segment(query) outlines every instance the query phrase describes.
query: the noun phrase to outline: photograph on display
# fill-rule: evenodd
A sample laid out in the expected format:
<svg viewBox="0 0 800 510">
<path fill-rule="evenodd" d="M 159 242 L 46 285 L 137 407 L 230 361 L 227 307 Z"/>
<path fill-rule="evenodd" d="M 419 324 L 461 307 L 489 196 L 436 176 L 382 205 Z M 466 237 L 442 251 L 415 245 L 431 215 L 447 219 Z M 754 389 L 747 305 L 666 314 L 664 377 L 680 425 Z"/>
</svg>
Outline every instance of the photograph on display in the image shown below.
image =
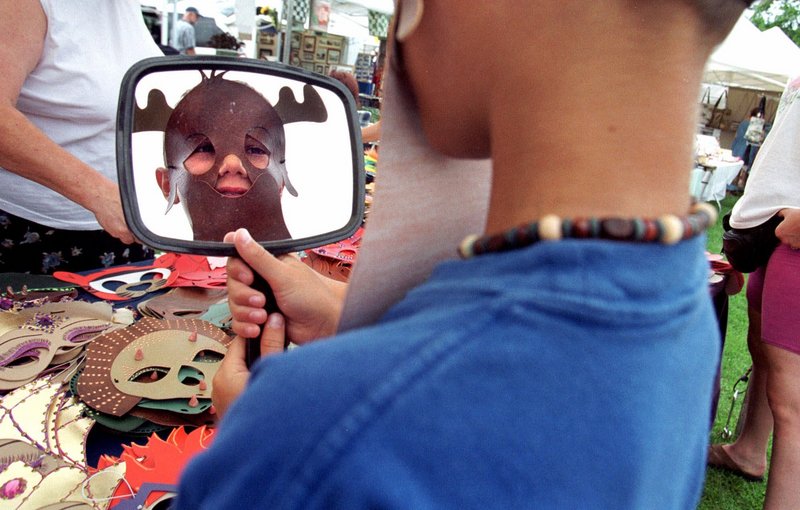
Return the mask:
<svg viewBox="0 0 800 510">
<path fill-rule="evenodd" d="M 316 45 L 316 36 L 304 35 L 303 38 L 303 51 L 310 52 L 314 52 Z"/>
<path fill-rule="evenodd" d="M 339 61 L 340 55 L 340 51 L 338 50 L 330 49 L 328 50 L 327 61 L 329 63 L 338 63 Z"/>
<path fill-rule="evenodd" d="M 328 54 L 328 49 L 322 48 L 318 48 L 316 52 L 316 56 L 315 60 L 319 62 L 327 62 Z"/>
</svg>

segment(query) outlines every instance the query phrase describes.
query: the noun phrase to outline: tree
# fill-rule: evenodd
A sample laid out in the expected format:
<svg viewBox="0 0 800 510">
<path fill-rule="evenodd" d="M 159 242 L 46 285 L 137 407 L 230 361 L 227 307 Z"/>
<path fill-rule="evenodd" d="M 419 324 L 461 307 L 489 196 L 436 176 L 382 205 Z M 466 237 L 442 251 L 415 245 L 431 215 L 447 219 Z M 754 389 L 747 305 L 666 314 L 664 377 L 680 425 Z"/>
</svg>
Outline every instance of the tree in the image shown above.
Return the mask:
<svg viewBox="0 0 800 510">
<path fill-rule="evenodd" d="M 762 31 L 776 26 L 782 29 L 787 36 L 800 46 L 800 0 L 760 0 L 753 5 L 750 21 Z"/>
</svg>

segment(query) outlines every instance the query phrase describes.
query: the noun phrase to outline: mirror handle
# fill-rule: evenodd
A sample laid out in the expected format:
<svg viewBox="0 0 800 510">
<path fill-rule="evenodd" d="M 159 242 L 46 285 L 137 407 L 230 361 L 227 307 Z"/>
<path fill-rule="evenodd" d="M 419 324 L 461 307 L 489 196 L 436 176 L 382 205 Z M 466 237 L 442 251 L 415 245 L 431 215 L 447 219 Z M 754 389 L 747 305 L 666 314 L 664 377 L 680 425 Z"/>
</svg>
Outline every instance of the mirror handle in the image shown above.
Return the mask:
<svg viewBox="0 0 800 510">
<path fill-rule="evenodd" d="M 259 274 L 253 270 L 254 278 L 252 288 L 263 293 L 265 297 L 265 304 L 264 308 L 268 315 L 275 312 L 280 311 L 277 305 L 273 291 L 266 280 Z M 252 366 L 261 356 L 260 345 L 261 331 L 257 337 L 246 342 L 245 347 L 245 361 L 248 368 Z M 284 348 L 288 347 L 288 339 Z M 261 327 L 266 327 L 266 323 L 265 325 Z"/>
</svg>

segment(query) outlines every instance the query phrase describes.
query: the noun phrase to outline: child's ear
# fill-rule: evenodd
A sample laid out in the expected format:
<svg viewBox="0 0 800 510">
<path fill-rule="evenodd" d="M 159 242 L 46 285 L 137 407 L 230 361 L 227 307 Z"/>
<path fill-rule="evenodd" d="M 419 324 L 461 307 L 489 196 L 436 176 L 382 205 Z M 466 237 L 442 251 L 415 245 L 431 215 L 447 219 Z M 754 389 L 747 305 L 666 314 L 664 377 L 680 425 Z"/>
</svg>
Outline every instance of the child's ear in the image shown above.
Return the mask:
<svg viewBox="0 0 800 510">
<path fill-rule="evenodd" d="M 166 168 L 160 167 L 155 170 L 155 175 L 157 183 L 163 194 L 165 199 L 169 200 L 170 194 L 170 172 Z M 173 204 L 178 203 L 179 199 L 176 194 Z"/>
<path fill-rule="evenodd" d="M 404 0 L 397 3 L 398 11 L 395 28 L 395 37 L 398 42 L 402 42 L 410 36 L 415 31 L 421 20 L 424 9 L 424 0 Z"/>
</svg>

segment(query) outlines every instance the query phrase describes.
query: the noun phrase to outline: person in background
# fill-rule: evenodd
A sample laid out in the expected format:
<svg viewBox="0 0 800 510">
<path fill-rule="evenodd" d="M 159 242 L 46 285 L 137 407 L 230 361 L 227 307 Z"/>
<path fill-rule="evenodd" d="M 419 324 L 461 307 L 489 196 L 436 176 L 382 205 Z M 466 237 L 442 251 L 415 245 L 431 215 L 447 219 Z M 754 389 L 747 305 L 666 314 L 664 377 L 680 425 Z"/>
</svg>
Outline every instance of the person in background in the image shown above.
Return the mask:
<svg viewBox="0 0 800 510">
<path fill-rule="evenodd" d="M 355 100 L 357 109 L 361 109 L 361 102 L 359 93 L 358 82 L 353 74 L 345 71 L 332 70 L 329 74 L 329 76 L 340 81 L 349 89 Z M 379 141 L 380 137 L 380 121 L 361 127 L 362 142 L 365 144 Z"/>
<path fill-rule="evenodd" d="M 744 193 L 732 210 L 730 223 L 733 228 L 750 228 L 760 225 L 776 214 L 784 219 L 774 231 L 781 243 L 775 250 L 766 265 L 749 276 L 747 293 L 749 314 L 748 346 L 754 363 L 747 410 L 742 432 L 733 444 L 713 444 L 709 451 L 708 465 L 731 471 L 749 480 L 761 480 L 767 468 L 767 449 L 770 433 L 774 430 L 773 446 L 764 509 L 800 509 L 800 488 L 796 482 L 800 473 L 800 315 L 796 312 L 800 304 L 800 185 L 800 148 L 797 143 L 800 130 L 800 78 L 791 82 L 782 96 L 774 127 L 760 151 L 751 173 Z"/>
<path fill-rule="evenodd" d="M 743 120 L 738 126 L 731 149 L 732 156 L 742 159 L 744 164 L 734 181 L 727 186 L 728 191 L 740 193 L 744 190 L 749 172 L 756 155 L 758 151 L 758 147 L 754 147 L 745 137 L 749 127 L 751 118 L 758 115 L 760 111 L 759 107 L 755 107 L 750 112 L 750 116 Z"/>
<path fill-rule="evenodd" d="M 181 20 L 178 20 L 174 32 L 172 46 L 182 54 L 187 55 L 195 55 L 196 38 L 194 26 L 199 17 L 199 11 L 194 7 L 187 7 Z"/>
<path fill-rule="evenodd" d="M 741 0 L 603 1 L 495 0 L 464 7 L 458 0 L 399 0 L 396 6 L 383 116 L 383 150 L 424 142 L 438 155 L 464 159 L 492 158 L 486 237 L 470 236 L 451 247 L 463 260 L 446 260 L 372 324 L 336 335 L 339 289 L 303 271 L 291 257 L 276 258 L 264 250 L 243 229 L 227 235 L 241 256 L 228 261 L 229 302 L 237 335 L 260 340 L 264 356 L 249 373 L 243 360 L 245 338 L 235 338 L 214 381 L 215 406 L 224 414 L 213 444 L 185 468 L 178 493 L 177 508 L 530 508 L 695 509 L 703 486 L 713 383 L 719 354 L 719 332 L 708 292 L 704 229 L 716 219 L 710 204 L 691 205 L 686 184 L 691 168 L 697 96 L 706 59 L 735 23 L 748 3 Z M 436 215 L 436 204 L 419 203 L 411 185 L 408 209 L 395 216 L 416 225 L 453 219 Z M 281 312 L 266 314 L 263 294 L 252 287 L 256 272 L 270 284 Z M 387 160 L 381 174 L 401 173 L 415 160 Z M 298 344 L 330 337 L 277 355 L 284 336 Z M 387 111 L 394 93 L 408 109 Z M 658 119 L 644 131 L 637 120 Z M 405 239 L 386 239 L 401 246 Z"/>
<path fill-rule="evenodd" d="M 731 149 L 732 155 L 740 158 L 744 161 L 744 165 L 733 185 L 738 191 L 742 191 L 744 188 L 751 169 L 764 139 L 771 128 L 771 124 L 766 124 L 765 115 L 766 98 L 762 96 L 758 107 L 753 108 L 750 113 L 750 117 L 741 122 L 737 130 Z M 755 126 L 754 122 L 759 122 Z"/>
<path fill-rule="evenodd" d="M 750 124 L 750 118 L 758 115 L 760 110 L 757 106 L 750 111 L 749 116 L 740 123 L 737 129 L 734 140 L 732 144 L 731 151 L 733 156 L 738 157 L 744 160 L 746 155 L 748 144 L 747 140 L 745 138 L 745 134 Z"/>
<path fill-rule="evenodd" d="M 341 82 L 350 92 L 356 104 L 356 109 L 361 109 L 361 103 L 359 93 L 358 83 L 354 75 L 350 72 L 337 70 L 330 70 L 329 76 Z"/>
<path fill-rule="evenodd" d="M 362 138 L 362 142 L 366 144 L 380 141 L 381 133 L 381 122 L 379 119 L 377 122 L 369 124 L 369 125 L 362 127 L 361 132 Z"/>
<path fill-rule="evenodd" d="M 0 272 L 50 273 L 54 270 L 78 271 L 153 257 L 152 253 L 137 245 L 123 218 L 117 181 L 115 132 L 121 78 L 131 65 L 143 58 L 162 55 L 144 24 L 140 3 L 134 0 L 107 1 L 93 0 L 76 4 L 51 0 L 0 0 L 0 68 L 4 76 L 0 84 Z"/>
</svg>

